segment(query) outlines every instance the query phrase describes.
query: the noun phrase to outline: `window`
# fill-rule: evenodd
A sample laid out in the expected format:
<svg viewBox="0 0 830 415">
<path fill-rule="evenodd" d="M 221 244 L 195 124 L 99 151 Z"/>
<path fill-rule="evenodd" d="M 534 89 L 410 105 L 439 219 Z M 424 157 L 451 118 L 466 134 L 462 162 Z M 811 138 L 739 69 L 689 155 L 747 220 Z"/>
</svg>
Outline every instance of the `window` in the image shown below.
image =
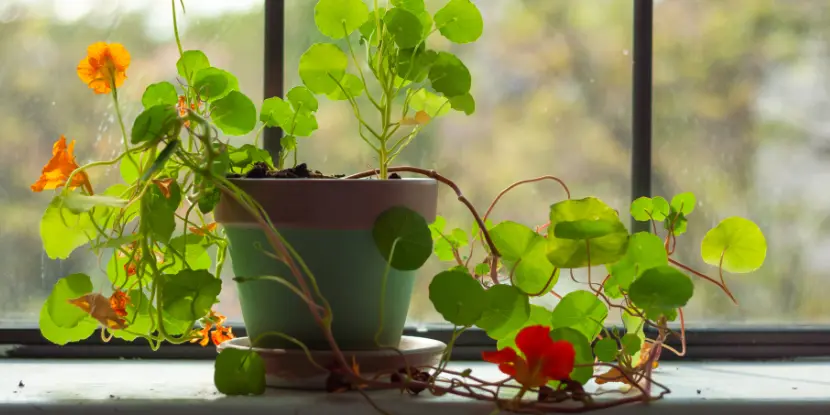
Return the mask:
<svg viewBox="0 0 830 415">
<path fill-rule="evenodd" d="M 43 254 L 38 228 L 42 211 L 49 198 L 47 194 L 32 193 L 29 187 L 48 158 L 51 145 L 61 134 L 77 141 L 78 163 L 105 159 L 114 153 L 121 140 L 120 131 L 109 97 L 90 94 L 80 83 L 75 69 L 88 44 L 97 40 L 120 42 L 128 47 L 132 58 L 128 81 L 121 91 L 124 115 L 128 125 L 141 110 L 141 96 L 147 84 L 164 80 L 172 81 L 178 53 L 174 42 L 169 1 L 89 0 L 66 2 L 13 0 L 0 3 L 0 123 L 3 127 L 0 140 L 10 151 L 0 152 L 0 222 L 0 300 L 0 328 L 36 327 L 40 307 L 57 278 L 76 272 L 87 272 L 96 277 L 96 287 L 109 285 L 94 256 L 80 248 L 66 260 L 51 260 Z M 205 50 L 215 66 L 228 69 L 238 77 L 241 87 L 255 101 L 262 101 L 263 67 L 263 2 L 258 0 L 212 1 L 187 2 L 187 14 L 181 23 L 184 45 Z M 238 314 L 235 295 L 230 289 L 222 299 L 230 314 Z M 94 178 L 103 187 L 118 181 L 118 170 L 114 169 L 107 176 Z"/>
<path fill-rule="evenodd" d="M 826 78 L 830 45 L 830 8 L 820 1 L 692 0 L 653 0 L 653 83 L 632 87 L 634 44 L 632 26 L 651 13 L 652 0 L 509 0 L 495 1 L 475 0 L 486 21 L 484 36 L 476 43 L 462 46 L 438 45 L 462 56 L 472 73 L 478 112 L 472 118 L 457 114 L 435 121 L 399 159 L 400 163 L 433 168 L 454 179 L 477 208 L 485 208 L 495 195 L 515 180 L 550 174 L 564 179 L 576 197 L 594 195 L 625 213 L 633 190 L 650 184 L 632 175 L 632 156 L 638 142 L 652 143 L 651 189 L 656 196 L 692 190 L 700 202 L 678 247 L 681 259 L 702 271 L 712 270 L 699 260 L 699 243 L 705 232 L 726 216 L 743 215 L 761 224 L 770 246 L 764 268 L 748 276 L 727 277 L 730 287 L 742 304 L 738 308 L 707 282 L 696 280 L 697 295 L 685 314 L 688 327 L 745 330 L 793 323 L 827 324 L 826 273 L 830 268 L 825 252 L 830 248 L 830 201 L 825 192 L 830 144 L 824 114 L 830 103 Z M 79 153 L 95 159 L 111 155 L 120 135 L 108 101 L 79 90 L 74 68 L 92 38 L 127 43 L 134 58 L 124 90 L 125 116 L 130 121 L 139 111 L 140 96 L 145 84 L 169 78 L 176 59 L 168 2 L 84 0 L 67 4 L 42 0 L 9 0 L 0 5 L 0 141 L 13 151 L 0 152 L 0 272 L 0 331 L 14 327 L 35 328 L 40 304 L 60 275 L 98 270 L 97 261 L 81 249 L 66 261 L 51 261 L 42 254 L 37 227 L 47 196 L 30 193 L 28 186 L 41 167 L 51 142 L 61 134 L 78 141 Z M 256 102 L 262 98 L 264 71 L 264 1 L 258 0 L 188 2 L 181 26 L 185 47 L 203 48 L 216 66 L 227 68 L 239 77 L 241 87 Z M 318 132 L 300 143 L 300 160 L 328 173 L 347 173 L 374 167 L 375 161 L 358 138 L 350 109 L 346 103 L 321 100 Z M 284 89 L 301 84 L 296 68 L 300 56 L 311 43 L 324 40 L 312 25 L 315 0 L 265 0 L 284 8 Z M 517 189 L 498 204 L 493 217 L 534 225 L 546 222 L 546 207 L 564 196 L 556 184 L 540 183 Z M 426 286 L 442 265 L 433 259 L 423 270 L 410 311 L 410 323 L 417 328 L 443 322 L 428 302 Z M 653 97 L 653 112 L 642 119 L 652 127 L 653 136 L 632 137 L 632 95 Z M 438 203 L 450 226 L 469 229 L 473 220 L 445 188 Z M 229 271 L 220 308 L 231 320 L 242 321 Z M 573 286 L 563 274 L 556 289 L 565 293 Z M 428 7 L 436 10 L 445 0 L 426 0 Z M 689 339 L 706 343 L 706 330 Z M 552 308 L 556 300 L 547 298 L 539 303 Z M 487 341 L 473 333 L 471 343 Z M 768 342 L 781 345 L 780 336 Z"/>
</svg>

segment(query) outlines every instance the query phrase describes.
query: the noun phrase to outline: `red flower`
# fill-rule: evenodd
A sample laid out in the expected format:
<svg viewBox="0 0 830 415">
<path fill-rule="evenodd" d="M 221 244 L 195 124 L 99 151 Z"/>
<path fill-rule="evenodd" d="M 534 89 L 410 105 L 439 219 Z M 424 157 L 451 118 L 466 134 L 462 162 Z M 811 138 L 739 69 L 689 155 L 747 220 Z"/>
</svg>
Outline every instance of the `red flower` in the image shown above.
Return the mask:
<svg viewBox="0 0 830 415">
<path fill-rule="evenodd" d="M 482 356 L 485 361 L 498 364 L 501 371 L 506 374 L 511 376 L 526 388 L 541 387 L 551 380 L 567 380 L 574 367 L 575 351 L 572 345 L 566 341 L 553 341 L 550 337 L 550 328 L 539 325 L 524 328 L 518 334 L 515 341 L 518 348 L 524 357 L 519 356 L 513 348 L 508 347 L 496 352 L 483 352 Z"/>
</svg>

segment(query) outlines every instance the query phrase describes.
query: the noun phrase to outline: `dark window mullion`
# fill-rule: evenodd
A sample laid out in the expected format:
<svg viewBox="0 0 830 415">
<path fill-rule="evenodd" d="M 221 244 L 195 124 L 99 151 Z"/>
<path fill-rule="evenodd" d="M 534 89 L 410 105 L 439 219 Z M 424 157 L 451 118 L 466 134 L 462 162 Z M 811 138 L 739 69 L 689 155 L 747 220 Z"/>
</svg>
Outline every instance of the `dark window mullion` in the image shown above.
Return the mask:
<svg viewBox="0 0 830 415">
<path fill-rule="evenodd" d="M 652 47 L 653 31 L 653 0 L 634 0 L 633 21 L 633 65 L 632 88 L 632 129 L 631 174 L 632 200 L 643 196 L 651 197 L 652 154 L 652 67 L 653 51 Z M 649 231 L 649 222 L 638 222 L 632 219 L 632 232 L 643 231 Z"/>
<path fill-rule="evenodd" d="M 277 97 L 283 97 L 284 89 L 284 60 L 285 0 L 264 0 L 264 20 L 264 98 Z M 281 149 L 280 141 L 283 131 L 279 128 L 266 128 L 263 132 L 263 144 L 265 149 L 269 151 L 272 156 L 276 161 Z"/>
</svg>

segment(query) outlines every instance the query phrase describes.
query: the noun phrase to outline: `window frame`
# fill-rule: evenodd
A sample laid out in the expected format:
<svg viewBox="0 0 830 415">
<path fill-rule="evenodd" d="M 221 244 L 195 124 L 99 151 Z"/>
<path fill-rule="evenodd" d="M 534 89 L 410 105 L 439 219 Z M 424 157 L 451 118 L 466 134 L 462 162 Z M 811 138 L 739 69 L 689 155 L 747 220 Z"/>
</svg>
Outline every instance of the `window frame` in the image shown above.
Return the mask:
<svg viewBox="0 0 830 415">
<path fill-rule="evenodd" d="M 783 359 L 830 356 L 830 328 L 787 325 L 779 327 L 757 328 L 693 328 L 686 330 L 687 354 L 682 359 L 713 359 L 736 360 Z M 651 196 L 652 176 L 652 80 L 653 0 L 633 0 L 633 38 L 631 184 L 632 200 L 642 196 Z M 86 358 L 191 359 L 214 359 L 216 354 L 214 347 L 202 347 L 197 344 L 165 345 L 154 353 L 142 339 L 131 343 L 116 338 L 106 343 L 97 335 L 80 342 L 62 346 L 53 345 L 41 336 L 39 329 L 35 328 L 0 328 L 0 357 L 21 358 Z M 283 96 L 284 84 L 285 0 L 264 0 L 264 97 Z M 452 357 L 457 360 L 479 360 L 483 350 L 492 350 L 497 344 L 482 331 L 470 330 L 456 341 Z M 452 333 L 451 327 L 431 326 L 427 330 L 407 328 L 404 335 L 425 337 L 448 342 Z M 277 128 L 266 128 L 263 133 L 265 148 L 273 155 L 279 154 L 282 131 Z M 647 223 L 632 221 L 633 231 L 648 230 Z M 246 336 L 245 326 L 233 326 L 234 331 L 237 336 Z M 667 351 L 660 358 L 664 360 L 674 360 L 680 358 Z M 668 344 L 680 351 L 679 339 L 673 337 Z"/>
</svg>

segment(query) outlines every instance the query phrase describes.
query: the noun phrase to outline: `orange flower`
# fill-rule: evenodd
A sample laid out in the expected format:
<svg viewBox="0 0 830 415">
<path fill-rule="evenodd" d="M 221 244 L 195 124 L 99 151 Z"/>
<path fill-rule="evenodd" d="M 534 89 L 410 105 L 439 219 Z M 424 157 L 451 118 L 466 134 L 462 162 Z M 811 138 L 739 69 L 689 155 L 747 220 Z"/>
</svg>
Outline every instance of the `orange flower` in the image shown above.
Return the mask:
<svg viewBox="0 0 830 415">
<path fill-rule="evenodd" d="M 104 42 L 98 42 L 91 45 L 87 48 L 87 56 L 80 61 L 77 68 L 79 78 L 98 94 L 107 94 L 111 92 L 114 84 L 116 88 L 121 86 L 127 77 L 126 71 L 130 64 L 130 55 L 124 46 L 118 43 L 114 43 L 108 44 Z"/>
<path fill-rule="evenodd" d="M 210 337 L 212 341 L 215 345 L 219 345 L 225 341 L 230 340 L 234 338 L 231 327 L 227 327 L 217 326 L 215 330 L 211 333 Z"/>
<path fill-rule="evenodd" d="M 200 228 L 196 227 L 189 227 L 189 230 L 194 234 L 200 236 L 205 236 L 207 232 L 208 233 L 212 232 L 217 228 L 217 224 L 218 223 L 215 222 L 208 224 L 203 227 Z"/>
<path fill-rule="evenodd" d="M 526 388 L 540 387 L 552 380 L 568 380 L 574 367 L 575 357 L 575 351 L 572 345 L 566 341 L 553 341 L 550 337 L 550 327 L 538 325 L 524 328 L 518 334 L 515 341 L 518 348 L 524 357 L 519 356 L 513 348 L 508 347 L 496 352 L 482 352 L 483 360 L 493 363 L 499 364 L 499 369 L 504 373 L 511 376 Z"/>
<path fill-rule="evenodd" d="M 59 139 L 53 144 L 53 156 L 42 170 L 41 176 L 31 187 L 32 191 L 36 192 L 40 192 L 46 189 L 54 189 L 64 186 L 71 173 L 79 167 L 76 162 L 73 152 L 74 148 L 75 140 L 72 140 L 67 147 L 65 136 L 61 135 Z M 92 188 L 88 178 L 85 172 L 81 171 L 74 175 L 70 184 L 71 189 L 82 185 L 89 194 L 93 194 Z"/>
<path fill-rule="evenodd" d="M 127 322 L 119 315 L 117 311 L 113 309 L 111 299 L 97 293 L 91 293 L 75 299 L 66 300 L 71 304 L 81 309 L 97 320 L 104 326 L 112 330 L 120 330 L 127 327 Z"/>
<path fill-rule="evenodd" d="M 216 345 L 218 345 L 227 340 L 233 339 L 234 336 L 230 327 L 224 327 L 223 324 L 226 319 L 227 318 L 214 310 L 211 310 L 209 316 L 205 317 L 203 323 L 204 325 L 202 329 L 198 330 L 194 338 L 189 341 L 192 343 L 199 342 L 200 345 L 204 347 L 211 341 Z M 211 328 L 216 328 L 211 334 L 210 332 Z"/>
<path fill-rule="evenodd" d="M 160 180 L 154 180 L 152 181 L 158 188 L 162 194 L 165 198 L 169 199 L 171 196 L 170 186 L 175 181 L 171 178 L 167 178 Z"/>
<path fill-rule="evenodd" d="M 116 290 L 111 296 L 109 300 L 110 301 L 110 305 L 113 310 L 118 316 L 123 317 L 127 316 L 126 306 L 130 303 L 130 299 L 128 295 L 124 292 L 120 290 Z"/>
</svg>

